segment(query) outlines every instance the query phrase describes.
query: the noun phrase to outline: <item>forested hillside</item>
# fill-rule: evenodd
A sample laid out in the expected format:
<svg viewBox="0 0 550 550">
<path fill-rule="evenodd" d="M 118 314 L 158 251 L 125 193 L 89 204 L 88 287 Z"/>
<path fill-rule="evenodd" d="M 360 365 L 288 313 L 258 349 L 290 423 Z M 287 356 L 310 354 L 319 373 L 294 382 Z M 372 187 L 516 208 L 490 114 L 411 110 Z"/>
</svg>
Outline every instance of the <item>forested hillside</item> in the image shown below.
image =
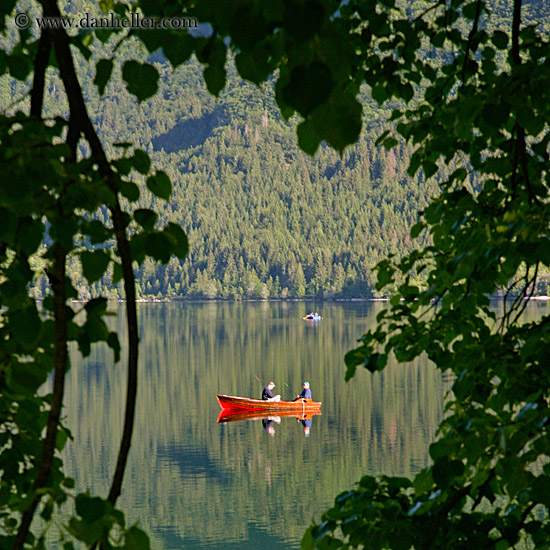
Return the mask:
<svg viewBox="0 0 550 550">
<path fill-rule="evenodd" d="M 171 220 L 181 225 L 189 235 L 190 253 L 185 261 L 173 260 L 167 265 L 158 265 L 148 258 L 137 272 L 137 289 L 141 298 L 171 297 L 245 299 L 249 298 L 326 297 L 364 298 L 373 296 L 374 279 L 370 269 L 389 253 L 401 255 L 410 250 L 408 231 L 436 188 L 405 174 L 411 148 L 404 145 L 390 152 L 374 144 L 390 111 L 377 111 L 365 96 L 365 128 L 358 144 L 346 150 L 342 157 L 326 146 L 312 158 L 298 149 L 294 125 L 283 120 L 274 102 L 272 86 L 262 90 L 240 79 L 230 64 L 227 87 L 217 101 L 205 89 L 199 64 L 194 60 L 174 71 L 158 57 L 155 61 L 160 73 L 159 92 L 150 100 L 139 105 L 118 80 L 114 78 L 101 99 L 96 95 L 87 98 L 108 153 L 119 157 L 121 149 L 113 144 L 130 141 L 150 155 L 156 169 L 166 171 L 173 183 L 173 193 L 167 204 L 144 192 L 136 208 L 152 208 L 159 213 L 159 226 Z M 78 274 L 79 266 L 73 258 L 70 269 L 81 297 L 90 296 L 89 284 Z M 120 288 L 104 277 L 95 287 L 113 298 L 123 297 Z M 6 81 L 2 82 L 2 103 L 22 95 L 25 91 Z M 83 65 L 82 78 L 86 92 L 95 94 L 94 73 Z M 45 104 L 63 103 L 62 86 L 51 86 Z M 45 277 L 37 283 L 36 294 L 42 295 L 48 286 Z"/>
<path fill-rule="evenodd" d="M 408 248 L 408 230 L 416 218 L 416 211 L 426 203 L 428 190 L 417 181 L 406 177 L 404 159 L 374 146 L 377 130 L 366 132 L 360 143 L 341 158 L 328 147 L 312 159 L 297 149 L 294 130 L 276 115 L 271 94 L 261 92 L 232 78 L 228 90 L 217 104 L 210 102 L 201 103 L 201 95 L 193 92 L 200 86 L 186 84 L 190 75 L 196 75 L 194 63 L 174 76 L 174 82 L 166 84 L 172 90 L 182 90 L 174 98 L 175 120 L 165 119 L 163 131 L 146 143 L 156 165 L 166 171 L 174 182 L 173 196 L 162 217 L 182 225 L 189 234 L 191 253 L 182 266 L 175 262 L 158 270 L 146 263 L 140 274 L 141 292 L 147 295 L 173 295 L 235 298 L 239 297 L 368 296 L 372 287 L 370 268 L 387 252 L 401 253 Z M 398 156 L 406 156 L 409 152 L 403 147 Z M 185 102 L 186 87 L 192 97 Z"/>
<path fill-rule="evenodd" d="M 81 65 L 81 78 L 94 121 L 109 154 L 117 158 L 124 149 L 115 144 L 129 142 L 149 153 L 155 168 L 167 172 L 174 186 L 169 202 L 160 201 L 145 191 L 135 208 L 151 208 L 159 213 L 158 225 L 173 221 L 182 226 L 189 236 L 190 252 L 185 261 L 173 259 L 165 266 L 148 259 L 137 271 L 137 291 L 140 298 L 220 298 L 227 299 L 323 297 L 328 298 L 366 298 L 376 296 L 372 266 L 389 254 L 403 255 L 411 249 L 408 234 L 418 215 L 438 189 L 435 183 L 427 184 L 422 176 L 411 177 L 405 172 L 413 147 L 403 144 L 390 151 L 374 144 L 390 114 L 363 94 L 364 128 L 359 142 L 340 155 L 330 148 L 322 146 L 313 159 L 298 149 L 294 124 L 281 118 L 269 84 L 262 90 L 238 77 L 232 63 L 228 63 L 228 84 L 217 101 L 206 91 L 200 66 L 195 59 L 173 71 L 159 54 L 152 58 L 160 74 L 158 94 L 140 105 L 127 91 L 121 79 L 113 78 L 100 99 L 93 83 L 95 72 L 88 64 Z M 72 258 L 69 268 L 82 299 L 101 291 L 114 299 L 124 297 L 120 285 L 113 285 L 107 276 L 92 289 L 81 275 L 78 260 Z M 0 82 L 1 104 L 8 105 L 25 93 L 23 85 L 4 80 Z M 65 102 L 61 86 L 51 85 L 46 96 L 45 105 Z M 45 276 L 35 284 L 37 297 L 48 291 Z M 145 182 L 137 177 L 136 182 L 145 189 Z M 425 245 L 420 238 L 415 245 Z"/>
</svg>

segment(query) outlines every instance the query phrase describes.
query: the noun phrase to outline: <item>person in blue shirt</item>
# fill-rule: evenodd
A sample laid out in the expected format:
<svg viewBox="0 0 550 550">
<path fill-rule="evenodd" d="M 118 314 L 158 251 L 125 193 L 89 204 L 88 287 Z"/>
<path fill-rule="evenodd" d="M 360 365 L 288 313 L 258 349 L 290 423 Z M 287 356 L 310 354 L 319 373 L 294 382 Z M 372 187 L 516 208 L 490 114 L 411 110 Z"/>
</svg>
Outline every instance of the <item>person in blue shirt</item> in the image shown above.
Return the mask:
<svg viewBox="0 0 550 550">
<path fill-rule="evenodd" d="M 263 390 L 262 395 L 262 400 L 271 401 L 280 401 L 281 397 L 280 395 L 275 395 L 272 391 L 275 386 L 275 383 L 271 381 Z"/>
<path fill-rule="evenodd" d="M 309 382 L 305 381 L 303 385 L 303 389 L 301 393 L 297 396 L 297 399 L 303 398 L 308 399 L 312 399 L 312 394 L 310 389 Z"/>
</svg>

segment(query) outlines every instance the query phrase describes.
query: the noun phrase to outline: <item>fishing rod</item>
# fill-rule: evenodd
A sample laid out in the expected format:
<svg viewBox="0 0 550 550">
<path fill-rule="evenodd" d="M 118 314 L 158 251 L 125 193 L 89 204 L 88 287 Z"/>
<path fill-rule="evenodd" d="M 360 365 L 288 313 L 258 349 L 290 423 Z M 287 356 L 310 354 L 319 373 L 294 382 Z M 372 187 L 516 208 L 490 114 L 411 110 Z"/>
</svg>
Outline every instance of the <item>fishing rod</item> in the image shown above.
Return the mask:
<svg viewBox="0 0 550 550">
<path fill-rule="evenodd" d="M 259 383 L 260 381 L 261 385 L 262 383 L 258 377 L 258 376 L 255 375 L 255 377 Z M 287 387 L 289 387 L 287 383 L 285 382 L 282 383 Z"/>
</svg>

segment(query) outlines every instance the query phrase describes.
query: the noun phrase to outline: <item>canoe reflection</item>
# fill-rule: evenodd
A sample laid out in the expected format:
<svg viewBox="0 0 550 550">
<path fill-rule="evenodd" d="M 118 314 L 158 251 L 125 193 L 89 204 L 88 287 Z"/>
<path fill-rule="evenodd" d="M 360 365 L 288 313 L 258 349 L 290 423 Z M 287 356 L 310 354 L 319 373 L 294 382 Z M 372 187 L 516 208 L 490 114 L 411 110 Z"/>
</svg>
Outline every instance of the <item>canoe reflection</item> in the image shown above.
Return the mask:
<svg viewBox="0 0 550 550">
<path fill-rule="evenodd" d="M 320 411 L 309 412 L 306 414 L 300 414 L 295 411 L 277 411 L 275 415 L 273 411 L 254 411 L 234 412 L 227 410 L 222 410 L 219 414 L 217 421 L 218 424 L 240 421 L 253 420 L 261 420 L 264 428 L 270 435 L 274 435 L 275 431 L 275 424 L 281 424 L 281 417 L 290 417 L 294 418 L 303 425 L 305 437 L 309 436 L 313 416 L 321 415 Z"/>
</svg>

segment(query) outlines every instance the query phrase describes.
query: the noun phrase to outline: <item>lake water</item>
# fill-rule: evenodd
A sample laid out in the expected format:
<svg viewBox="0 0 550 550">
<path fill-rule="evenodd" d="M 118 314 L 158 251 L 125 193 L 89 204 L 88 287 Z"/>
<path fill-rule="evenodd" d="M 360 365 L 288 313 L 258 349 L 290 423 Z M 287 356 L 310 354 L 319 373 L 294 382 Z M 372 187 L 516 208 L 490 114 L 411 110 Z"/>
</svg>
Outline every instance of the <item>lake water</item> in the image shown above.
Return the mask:
<svg viewBox="0 0 550 550">
<path fill-rule="evenodd" d="M 133 443 L 119 506 L 126 512 L 129 524 L 138 521 L 151 537 L 152 547 L 158 550 L 257 550 L 297 549 L 306 526 L 332 504 L 337 494 L 348 489 L 365 474 L 411 475 L 428 463 L 428 447 L 443 413 L 444 397 L 451 383 L 423 359 L 407 365 L 390 364 L 384 372 L 374 375 L 360 370 L 350 383 L 345 383 L 343 356 L 375 321 L 375 315 L 384 305 L 359 303 L 260 302 L 256 303 L 170 303 L 138 304 L 141 336 L 139 395 Z M 126 376 L 124 360 L 115 366 L 110 351 L 99 347 L 84 361 L 73 351 L 65 402 L 68 424 L 74 436 L 65 453 L 68 473 L 75 478 L 77 491 L 88 490 L 103 496 L 107 494 L 122 430 Z M 271 379 L 284 400 L 294 398 L 301 390 L 304 379 L 310 382 L 314 400 L 322 401 L 322 414 L 312 418 L 308 437 L 298 418 L 282 418 L 271 423 L 273 434 L 261 419 L 218 424 L 217 393 L 256 397 Z M 122 305 L 114 322 L 123 344 L 126 334 Z M 301 320 L 309 311 L 319 311 L 325 319 L 318 323 Z M 535 303 L 529 315 L 537 315 L 549 305 Z"/>
</svg>

